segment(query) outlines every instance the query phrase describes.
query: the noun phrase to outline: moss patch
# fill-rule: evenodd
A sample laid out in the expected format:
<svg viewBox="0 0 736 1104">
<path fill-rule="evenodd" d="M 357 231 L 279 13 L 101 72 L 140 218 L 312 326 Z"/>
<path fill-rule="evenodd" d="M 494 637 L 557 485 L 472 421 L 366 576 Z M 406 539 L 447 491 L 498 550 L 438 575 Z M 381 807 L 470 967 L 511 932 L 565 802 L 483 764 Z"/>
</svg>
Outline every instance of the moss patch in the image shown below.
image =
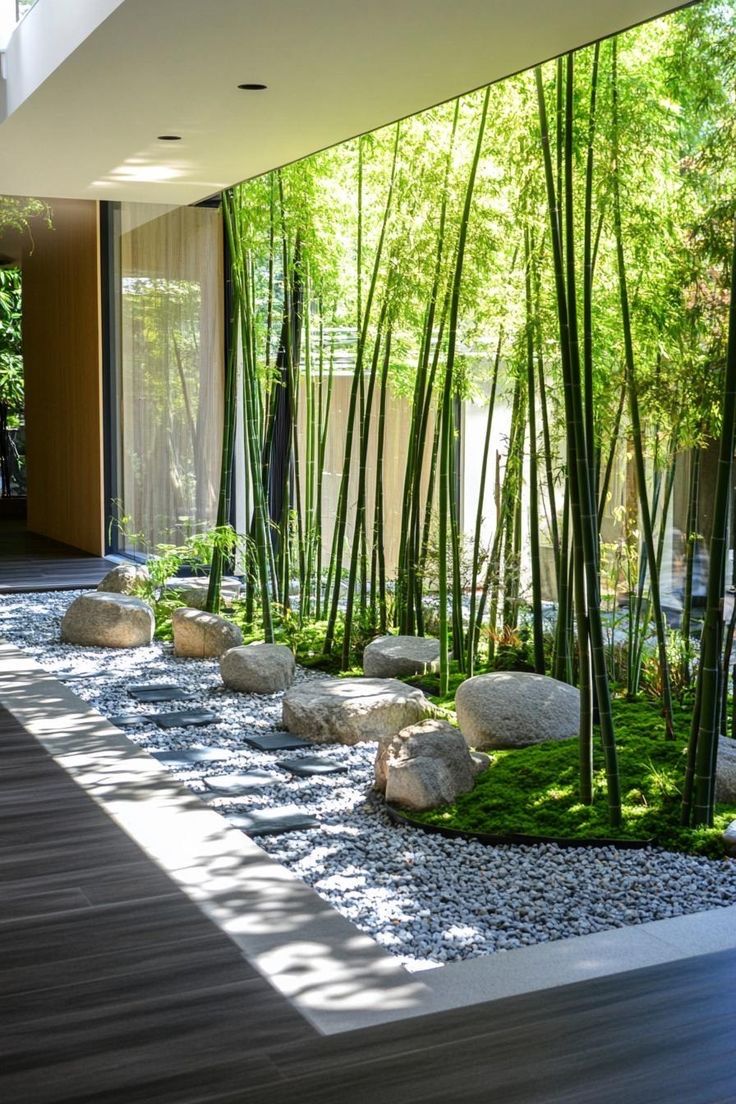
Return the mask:
<svg viewBox="0 0 736 1104">
<path fill-rule="evenodd" d="M 720 833 L 736 815 L 736 806 L 718 805 L 713 829 L 683 829 L 679 823 L 679 808 L 689 721 L 689 711 L 676 708 L 675 723 L 678 739 L 669 742 L 663 738 L 663 722 L 656 704 L 645 701 L 631 703 L 619 701 L 614 706 L 623 806 L 623 825 L 614 831 L 608 821 L 602 753 L 597 746 L 594 759 L 596 793 L 593 805 L 585 806 L 578 800 L 578 741 L 574 739 L 511 750 L 494 751 L 492 765 L 478 779 L 472 793 L 461 796 L 455 804 L 421 814 L 412 814 L 412 819 L 439 826 L 493 834 L 519 833 L 553 837 L 649 839 L 668 849 L 719 856 L 724 853 Z"/>
</svg>

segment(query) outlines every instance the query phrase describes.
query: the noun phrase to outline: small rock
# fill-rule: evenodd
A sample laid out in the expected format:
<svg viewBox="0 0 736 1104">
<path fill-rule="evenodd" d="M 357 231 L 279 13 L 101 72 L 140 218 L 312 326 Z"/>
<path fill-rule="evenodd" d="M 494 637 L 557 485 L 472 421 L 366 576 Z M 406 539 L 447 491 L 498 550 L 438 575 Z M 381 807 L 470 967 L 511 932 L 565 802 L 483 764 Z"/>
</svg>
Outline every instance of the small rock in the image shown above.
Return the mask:
<svg viewBox="0 0 736 1104">
<path fill-rule="evenodd" d="M 385 737 L 380 741 L 375 764 L 375 788 L 385 793 L 387 801 L 413 810 L 424 810 L 453 802 L 459 795 L 473 789 L 475 768 L 462 734 L 446 722 L 428 719 L 421 724 L 407 727 L 394 737 Z"/>
<path fill-rule="evenodd" d="M 97 591 L 127 595 L 135 594 L 150 580 L 149 569 L 145 565 L 131 564 L 121 564 L 108 571 L 97 587 Z"/>
<path fill-rule="evenodd" d="M 79 595 L 71 604 L 61 620 L 61 638 L 63 642 L 77 645 L 116 648 L 130 648 L 148 645 L 152 641 L 155 624 L 153 612 L 150 606 L 140 599 L 126 595 L 97 591 Z"/>
<path fill-rule="evenodd" d="M 363 655 L 363 668 L 365 676 L 383 678 L 404 677 L 435 672 L 439 669 L 439 641 L 433 638 L 417 637 L 406 635 L 386 635 L 373 640 L 365 647 Z"/>
<path fill-rule="evenodd" d="M 727 827 L 722 834 L 722 838 L 726 849 L 728 853 L 736 856 L 736 820 L 733 820 Z"/>
<path fill-rule="evenodd" d="M 217 615 L 186 607 L 179 607 L 172 612 L 172 624 L 174 640 L 174 654 L 181 657 L 208 658 L 219 656 L 231 648 L 236 647 L 242 643 L 242 633 L 237 626 Z"/>
<path fill-rule="evenodd" d="M 520 747 L 547 741 L 572 737 L 579 732 L 579 691 L 574 687 L 543 675 L 518 672 L 498 672 L 470 678 L 461 684 L 456 694 L 456 707 L 459 726 L 469 746 L 476 748 L 497 748 Z"/>
<path fill-rule="evenodd" d="M 471 760 L 472 768 L 475 774 L 481 773 L 489 767 L 492 760 L 490 756 L 482 752 L 473 751 L 471 754 Z"/>
<path fill-rule="evenodd" d="M 351 745 L 367 740 L 378 740 L 382 737 L 395 735 L 409 725 L 417 723 L 432 715 L 433 708 L 422 692 L 394 679 L 370 679 L 366 678 L 338 679 L 327 678 L 305 682 L 288 690 L 283 698 L 283 724 L 289 731 L 307 737 L 317 743 L 340 743 Z"/>
<path fill-rule="evenodd" d="M 288 689 L 293 682 L 295 671 L 295 659 L 291 650 L 286 645 L 262 643 L 254 643 L 247 646 L 232 648 L 223 655 L 220 662 L 220 671 L 224 684 L 229 688 L 240 692 L 262 694 L 269 694 Z"/>
</svg>

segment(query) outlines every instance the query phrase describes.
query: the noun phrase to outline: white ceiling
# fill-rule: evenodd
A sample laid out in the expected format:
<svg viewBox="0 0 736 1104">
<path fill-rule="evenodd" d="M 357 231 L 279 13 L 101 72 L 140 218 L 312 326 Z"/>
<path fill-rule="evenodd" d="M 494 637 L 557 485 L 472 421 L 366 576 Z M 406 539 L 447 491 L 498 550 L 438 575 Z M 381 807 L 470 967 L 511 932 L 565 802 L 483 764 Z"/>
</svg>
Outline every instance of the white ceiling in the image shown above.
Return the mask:
<svg viewBox="0 0 736 1104">
<path fill-rule="evenodd" d="M 9 115 L 0 125 L 0 193 L 101 198 L 177 204 L 193 203 L 234 183 L 485 84 L 683 4 L 670 0 L 209 0 L 40 0 L 9 42 L 7 57 Z M 266 92 L 242 92 L 236 86 L 246 81 L 267 83 Z M 181 142 L 160 142 L 158 134 L 181 134 Z M 63 36 L 58 19 L 67 21 Z"/>
</svg>

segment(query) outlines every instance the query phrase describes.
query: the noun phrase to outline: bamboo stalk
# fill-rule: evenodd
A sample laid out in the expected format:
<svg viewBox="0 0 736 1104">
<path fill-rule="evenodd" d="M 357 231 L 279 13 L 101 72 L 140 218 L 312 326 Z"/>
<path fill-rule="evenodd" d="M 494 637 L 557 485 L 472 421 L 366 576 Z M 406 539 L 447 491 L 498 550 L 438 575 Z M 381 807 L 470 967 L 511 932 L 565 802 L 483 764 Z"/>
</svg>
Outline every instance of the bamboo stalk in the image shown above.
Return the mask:
<svg viewBox="0 0 736 1104">
<path fill-rule="evenodd" d="M 490 444 L 504 332 L 500 328 L 494 360 L 491 388 L 486 418 L 486 424 L 482 456 L 478 498 L 475 523 L 468 623 L 467 648 L 467 673 L 469 677 L 473 675 L 478 636 L 476 621 L 477 593 L 480 564 L 482 528 Z"/>
<path fill-rule="evenodd" d="M 324 643 L 325 654 L 330 654 L 333 648 L 340 596 L 342 556 L 347 522 L 348 494 L 350 476 L 356 409 L 372 307 L 375 295 L 395 186 L 400 134 L 400 124 L 396 124 L 390 180 L 379 238 L 377 245 L 371 279 L 364 309 L 356 354 L 356 362 L 350 395 L 346 431 L 346 438 L 337 514 L 333 539 L 330 569 L 334 579 L 330 608 Z"/>
<path fill-rule="evenodd" d="M 627 280 L 624 251 L 620 195 L 620 167 L 617 70 L 617 46 L 614 38 L 612 50 L 613 151 L 614 162 L 612 175 L 614 208 L 614 231 L 618 269 L 622 321 L 631 426 L 642 528 L 647 552 L 650 591 L 656 629 L 662 687 L 662 707 L 668 740 L 675 738 L 672 716 L 671 686 L 666 641 L 666 632 L 662 608 L 651 515 L 646 480 L 642 431 L 639 407 Z"/>
<path fill-rule="evenodd" d="M 254 505 L 255 561 L 259 584 L 264 637 L 267 642 L 273 641 L 273 626 L 269 588 L 268 559 L 267 510 L 263 485 L 260 475 L 261 462 L 260 441 L 262 426 L 256 397 L 257 389 L 256 369 L 252 359 L 253 347 L 251 339 L 253 320 L 251 313 L 251 299 L 248 284 L 249 273 L 241 232 L 241 209 L 236 193 L 232 190 L 223 194 L 223 211 L 227 236 L 230 250 L 234 300 L 239 314 L 239 326 L 243 363 L 242 378 L 245 422 L 244 433 L 249 462 L 249 473 Z"/>
<path fill-rule="evenodd" d="M 490 97 L 490 85 L 484 94 L 476 143 L 467 184 L 459 230 L 451 295 L 448 329 L 448 345 L 440 415 L 439 528 L 439 584 L 440 690 L 441 696 L 447 693 L 449 682 L 449 669 L 447 591 L 447 550 L 450 484 L 450 464 L 452 401 L 460 298 L 466 242 L 474 188 L 484 135 Z M 460 554 L 456 545 L 452 550 L 453 560 Z"/>
<path fill-rule="evenodd" d="M 690 684 L 692 651 L 691 630 L 694 567 L 697 544 L 696 532 L 698 523 L 701 451 L 698 446 L 692 450 L 691 456 L 685 541 L 685 578 L 681 632 L 684 640 L 683 679 L 686 685 Z"/>
<path fill-rule="evenodd" d="M 527 227 L 525 234 L 525 269 L 526 335 L 528 419 L 529 427 L 529 485 L 528 490 L 529 512 L 530 552 L 532 579 L 532 602 L 534 665 L 536 673 L 545 674 L 541 585 L 541 566 L 540 559 L 537 454 L 537 439 L 535 393 L 534 322 L 533 313 L 530 234 Z"/>
<path fill-rule="evenodd" d="M 535 70 L 540 121 L 540 129 L 552 240 L 561 355 L 567 416 L 566 421 L 569 454 L 579 472 L 580 494 L 576 495 L 576 479 L 571 480 L 571 508 L 574 532 L 583 551 L 592 661 L 607 779 L 609 818 L 614 827 L 621 823 L 621 802 L 614 728 L 611 710 L 600 611 L 599 587 L 596 568 L 595 547 L 597 543 L 597 527 L 589 481 L 589 467 L 586 463 L 580 392 L 580 375 L 575 328 L 575 312 L 569 312 L 559 225 L 559 211 L 552 172 L 546 110 L 541 70 Z M 568 204 L 568 247 L 575 242 L 572 230 L 572 195 Z M 568 164 L 566 187 L 572 193 L 571 145 L 567 152 Z M 572 84 L 573 68 L 571 55 L 568 61 L 568 79 Z M 568 274 L 575 274 L 573 265 L 568 267 Z"/>
<path fill-rule="evenodd" d="M 736 431 L 736 226 L 732 253 L 728 345 L 722 400 L 722 417 L 715 491 L 705 617 L 701 639 L 701 655 L 698 679 L 699 709 L 691 730 L 690 745 L 692 756 L 692 786 L 685 788 L 683 814 L 692 825 L 711 825 L 713 821 L 715 772 L 717 760 L 721 697 L 720 690 L 724 592 L 727 554 L 728 512 Z"/>
</svg>

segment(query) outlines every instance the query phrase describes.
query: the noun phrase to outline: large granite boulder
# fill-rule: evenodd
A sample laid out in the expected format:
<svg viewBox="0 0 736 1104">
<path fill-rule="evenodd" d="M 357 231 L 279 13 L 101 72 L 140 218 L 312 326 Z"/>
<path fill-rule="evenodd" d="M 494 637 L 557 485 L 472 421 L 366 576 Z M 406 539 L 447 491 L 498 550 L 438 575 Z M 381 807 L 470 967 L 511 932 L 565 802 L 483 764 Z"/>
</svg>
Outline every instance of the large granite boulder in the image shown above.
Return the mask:
<svg viewBox="0 0 736 1104">
<path fill-rule="evenodd" d="M 283 723 L 286 729 L 318 743 L 340 743 L 349 745 L 395 735 L 408 726 L 419 722 L 432 715 L 434 710 L 422 692 L 393 679 L 356 678 L 348 679 L 325 678 L 301 683 L 286 692 L 283 702 Z"/>
<path fill-rule="evenodd" d="M 736 804 L 736 740 L 728 737 L 720 737 L 719 741 L 716 772 L 715 798 L 716 802 Z"/>
<path fill-rule="evenodd" d="M 94 591 L 80 596 L 73 601 L 62 618 L 61 627 L 61 638 L 63 642 L 84 646 L 96 646 L 114 648 L 130 648 L 148 645 L 152 641 L 155 625 L 154 615 L 150 606 L 141 599 L 130 596 L 99 591 Z"/>
<path fill-rule="evenodd" d="M 461 794 L 472 789 L 479 765 L 473 758 L 461 733 L 445 721 L 431 719 L 408 727 L 395 736 L 384 737 L 380 740 L 375 764 L 375 788 L 384 793 L 388 802 L 415 810 L 424 810 L 451 803 Z"/>
<path fill-rule="evenodd" d="M 469 746 L 476 748 L 516 748 L 551 740 L 567 739 L 579 732 L 579 690 L 565 683 L 539 674 L 516 672 L 497 672 L 473 677 L 462 683 L 456 694 L 456 709 L 459 726 Z"/>
<path fill-rule="evenodd" d="M 205 611 L 209 582 L 208 577 L 192 577 L 170 578 L 166 584 L 166 590 L 177 595 L 187 608 Z M 242 585 L 236 578 L 227 576 L 222 579 L 220 591 L 221 606 L 227 608 L 242 594 Z"/>
<path fill-rule="evenodd" d="M 220 671 L 224 683 L 228 688 L 241 692 L 260 694 L 269 694 L 288 689 L 293 682 L 295 670 L 295 658 L 290 648 L 281 644 L 253 643 L 246 646 L 232 648 L 223 655 L 220 662 Z"/>
<path fill-rule="evenodd" d="M 439 643 L 438 639 L 403 635 L 386 635 L 373 640 L 365 647 L 363 655 L 363 670 L 366 677 L 404 677 L 435 672 L 439 669 Z"/>
<path fill-rule="evenodd" d="M 128 563 L 118 565 L 110 570 L 103 578 L 97 587 L 98 591 L 128 595 L 134 594 L 142 588 L 150 579 L 148 568 L 144 565 Z"/>
<path fill-rule="evenodd" d="M 242 633 L 236 625 L 216 615 L 185 607 L 179 607 L 172 612 L 172 624 L 174 643 L 174 655 L 202 659 L 220 656 L 229 649 L 242 644 Z"/>
</svg>

